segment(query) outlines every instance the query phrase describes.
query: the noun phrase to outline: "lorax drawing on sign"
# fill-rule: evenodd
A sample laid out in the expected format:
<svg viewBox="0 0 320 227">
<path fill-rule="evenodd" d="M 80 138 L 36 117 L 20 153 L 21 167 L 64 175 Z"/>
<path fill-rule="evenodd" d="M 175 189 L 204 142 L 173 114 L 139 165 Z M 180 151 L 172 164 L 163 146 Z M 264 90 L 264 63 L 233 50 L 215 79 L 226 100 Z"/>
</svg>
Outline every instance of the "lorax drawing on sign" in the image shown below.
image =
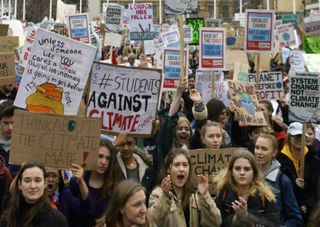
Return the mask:
<svg viewBox="0 0 320 227">
<path fill-rule="evenodd" d="M 50 113 L 63 114 L 64 112 L 64 105 L 62 104 L 62 100 L 63 88 L 59 87 L 54 84 L 50 83 L 44 83 L 42 84 L 37 86 L 36 89 L 35 93 L 30 94 L 26 100 L 26 105 L 27 105 L 26 109 L 33 112 L 41 112 Z"/>
</svg>

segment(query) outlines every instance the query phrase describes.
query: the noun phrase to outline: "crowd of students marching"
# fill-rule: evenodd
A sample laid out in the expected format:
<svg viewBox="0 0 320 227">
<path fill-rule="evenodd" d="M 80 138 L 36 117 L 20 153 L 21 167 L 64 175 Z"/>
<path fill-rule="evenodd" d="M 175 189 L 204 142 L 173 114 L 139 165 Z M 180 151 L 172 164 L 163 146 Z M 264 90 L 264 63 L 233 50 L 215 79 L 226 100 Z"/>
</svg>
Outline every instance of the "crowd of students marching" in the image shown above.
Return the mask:
<svg viewBox="0 0 320 227">
<path fill-rule="evenodd" d="M 188 81 L 181 81 L 173 97 L 163 94 L 152 138 L 137 138 L 124 134 L 120 134 L 114 138 L 101 136 L 96 168 L 91 171 L 84 171 L 81 166 L 74 164 L 68 171 L 45 167 L 40 163 L 28 159 L 19 167 L 8 164 L 13 123 L 14 108 L 10 99 L 14 99 L 15 90 L 14 86 L 3 86 L 0 91 L 1 100 L 0 107 L 0 171 L 1 227 L 41 226 L 75 226 L 79 227 L 104 226 L 159 226 L 179 227 L 222 226 L 318 226 L 320 222 L 320 211 L 318 203 L 320 198 L 320 143 L 316 138 L 317 125 L 308 124 L 306 136 L 302 134 L 302 123 L 288 121 L 288 108 L 285 98 L 274 103 L 266 100 L 260 102 L 260 106 L 268 125 L 241 127 L 235 117 L 236 108 L 226 107 L 222 101 L 213 98 L 205 105 L 202 100 L 200 92 L 194 88 L 194 74 L 191 70 L 197 67 L 196 58 L 191 58 Z M 232 156 L 226 168 L 213 175 L 202 174 L 195 177 L 191 175 L 191 162 L 187 152 L 191 149 L 208 148 L 218 149 L 228 147 L 240 147 Z M 136 64 L 134 55 L 130 53 L 128 66 L 148 67 L 152 64 L 144 54 L 140 55 L 140 63 Z M 301 166 L 302 135 L 306 137 L 306 145 L 304 149 L 304 166 Z M 113 63 L 125 64 L 123 57 L 112 58 Z M 275 117 L 273 111 L 275 105 L 279 114 Z M 304 175 L 300 174 L 300 168 L 304 168 Z M 284 75 L 284 86 L 288 78 Z"/>
</svg>

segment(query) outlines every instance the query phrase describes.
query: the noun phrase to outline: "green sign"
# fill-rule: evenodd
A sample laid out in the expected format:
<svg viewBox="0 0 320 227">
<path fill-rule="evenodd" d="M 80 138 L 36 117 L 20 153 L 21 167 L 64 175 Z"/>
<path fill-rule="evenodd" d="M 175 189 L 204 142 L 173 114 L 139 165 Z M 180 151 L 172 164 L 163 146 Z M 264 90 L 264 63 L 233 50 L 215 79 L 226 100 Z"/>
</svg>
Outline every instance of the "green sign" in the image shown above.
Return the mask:
<svg viewBox="0 0 320 227">
<path fill-rule="evenodd" d="M 193 32 L 192 40 L 188 43 L 191 45 L 199 45 L 199 34 L 200 28 L 204 27 L 204 19 L 202 18 L 187 18 L 186 21 L 187 26 L 192 27 L 192 34 Z"/>
<path fill-rule="evenodd" d="M 304 49 L 306 53 L 320 53 L 320 37 L 318 36 L 314 37 L 304 37 L 303 42 L 303 49 Z"/>
<path fill-rule="evenodd" d="M 297 14 L 287 13 L 289 14 L 282 14 L 282 18 L 281 16 L 283 24 L 292 23 L 294 25 L 298 25 L 299 23 L 299 18 Z"/>
</svg>

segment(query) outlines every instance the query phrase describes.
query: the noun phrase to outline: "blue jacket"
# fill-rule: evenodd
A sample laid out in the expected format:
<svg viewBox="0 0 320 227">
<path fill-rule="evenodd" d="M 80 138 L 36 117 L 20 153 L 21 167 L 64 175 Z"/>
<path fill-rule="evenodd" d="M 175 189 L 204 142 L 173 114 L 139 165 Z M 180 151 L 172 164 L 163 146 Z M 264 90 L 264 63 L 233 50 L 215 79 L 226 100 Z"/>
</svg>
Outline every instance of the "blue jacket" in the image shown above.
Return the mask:
<svg viewBox="0 0 320 227">
<path fill-rule="evenodd" d="M 281 165 L 277 160 L 273 160 L 271 165 L 264 175 L 265 179 L 272 187 L 277 200 L 277 205 L 279 209 L 280 213 L 280 217 L 281 225 L 288 227 L 297 227 L 302 226 L 302 217 L 295 197 L 290 179 L 284 174 L 280 170 Z"/>
<path fill-rule="evenodd" d="M 72 177 L 70 183 L 64 186 L 64 187 L 59 195 L 58 210 L 62 212 L 67 219 L 69 227 L 79 227 L 90 226 L 84 224 L 88 219 L 92 219 L 94 211 L 94 202 L 89 192 L 89 194 L 86 200 L 82 200 L 80 194 L 77 181 L 75 177 Z M 73 190 L 70 189 L 73 188 Z"/>
</svg>

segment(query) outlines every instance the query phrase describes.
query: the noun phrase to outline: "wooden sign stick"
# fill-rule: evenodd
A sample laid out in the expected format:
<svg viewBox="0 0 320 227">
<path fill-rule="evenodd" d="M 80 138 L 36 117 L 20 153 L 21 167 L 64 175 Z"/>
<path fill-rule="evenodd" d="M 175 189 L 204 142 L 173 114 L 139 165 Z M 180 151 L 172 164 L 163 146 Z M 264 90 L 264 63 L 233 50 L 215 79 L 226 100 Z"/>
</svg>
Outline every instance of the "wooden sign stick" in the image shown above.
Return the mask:
<svg viewBox="0 0 320 227">
<path fill-rule="evenodd" d="M 300 136 L 302 137 L 301 140 L 301 151 L 300 166 L 299 177 L 304 178 L 304 174 L 305 158 L 304 151 L 306 139 L 306 123 L 303 123 L 302 135 Z"/>
<path fill-rule="evenodd" d="M 184 22 L 184 17 L 183 15 L 179 15 L 179 26 L 180 44 L 180 64 L 181 68 L 180 75 L 180 80 L 184 81 L 185 79 L 185 70 L 184 53 L 184 26 L 183 28 Z"/>
</svg>

